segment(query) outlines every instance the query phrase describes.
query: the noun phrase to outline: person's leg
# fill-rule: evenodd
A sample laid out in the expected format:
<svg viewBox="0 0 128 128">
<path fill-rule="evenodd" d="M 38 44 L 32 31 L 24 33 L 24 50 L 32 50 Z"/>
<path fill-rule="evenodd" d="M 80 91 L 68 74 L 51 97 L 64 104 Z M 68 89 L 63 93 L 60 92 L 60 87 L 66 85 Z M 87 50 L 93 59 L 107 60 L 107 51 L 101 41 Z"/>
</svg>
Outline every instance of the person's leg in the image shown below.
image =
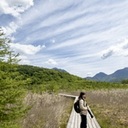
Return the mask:
<svg viewBox="0 0 128 128">
<path fill-rule="evenodd" d="M 81 121 L 80 128 L 87 128 L 87 119 L 86 115 L 81 115 Z"/>
</svg>

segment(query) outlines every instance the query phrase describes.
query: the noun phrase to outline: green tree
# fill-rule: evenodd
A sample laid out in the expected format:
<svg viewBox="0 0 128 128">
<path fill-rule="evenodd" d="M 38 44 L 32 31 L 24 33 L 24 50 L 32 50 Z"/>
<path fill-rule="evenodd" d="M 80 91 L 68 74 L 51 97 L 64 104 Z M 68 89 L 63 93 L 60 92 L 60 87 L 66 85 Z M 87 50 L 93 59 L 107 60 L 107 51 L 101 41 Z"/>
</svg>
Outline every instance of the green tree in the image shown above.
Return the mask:
<svg viewBox="0 0 128 128">
<path fill-rule="evenodd" d="M 25 91 L 24 90 L 22 86 L 23 86 L 24 82 L 22 79 L 22 76 L 17 71 L 15 63 L 17 63 L 16 57 L 18 56 L 13 54 L 15 53 L 14 52 L 10 50 L 10 48 L 8 44 L 10 42 L 6 37 L 5 39 L 3 32 L 2 34 L 2 30 L 0 30 L 0 128 L 14 128 L 18 127 L 16 124 L 16 120 L 23 115 L 26 110 L 25 106 L 23 104 L 23 95 Z"/>
<path fill-rule="evenodd" d="M 10 49 L 10 45 L 8 45 L 12 42 L 11 41 L 9 38 L 5 37 L 5 35 L 2 30 L 0 27 L 0 62 L 4 62 L 3 61 L 8 63 L 11 64 L 15 64 L 19 62 L 20 60 L 16 58 L 19 56 L 19 53 L 16 54 L 15 52 Z"/>
<path fill-rule="evenodd" d="M 122 80 L 121 83 L 124 84 L 128 84 L 128 79 L 124 79 L 126 80 Z"/>
</svg>

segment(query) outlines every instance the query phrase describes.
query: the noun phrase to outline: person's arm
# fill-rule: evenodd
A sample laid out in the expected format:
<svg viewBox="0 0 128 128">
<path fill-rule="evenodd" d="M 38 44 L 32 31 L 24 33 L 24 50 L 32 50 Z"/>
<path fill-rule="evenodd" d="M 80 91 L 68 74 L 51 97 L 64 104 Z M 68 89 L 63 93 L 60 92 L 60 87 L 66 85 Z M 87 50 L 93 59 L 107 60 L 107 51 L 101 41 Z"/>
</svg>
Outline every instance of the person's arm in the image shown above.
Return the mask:
<svg viewBox="0 0 128 128">
<path fill-rule="evenodd" d="M 87 108 L 88 107 L 84 106 L 84 102 L 85 101 L 81 100 L 79 101 L 80 107 L 80 109 L 83 110 L 87 110 Z"/>
</svg>

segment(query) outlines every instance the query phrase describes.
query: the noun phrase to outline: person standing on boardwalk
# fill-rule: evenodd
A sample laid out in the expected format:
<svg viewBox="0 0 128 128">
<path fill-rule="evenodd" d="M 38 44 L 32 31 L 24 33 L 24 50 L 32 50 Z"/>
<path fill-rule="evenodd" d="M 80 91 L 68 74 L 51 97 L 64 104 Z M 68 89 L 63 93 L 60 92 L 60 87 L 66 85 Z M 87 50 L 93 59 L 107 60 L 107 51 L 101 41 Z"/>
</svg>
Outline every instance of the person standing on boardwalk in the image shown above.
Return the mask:
<svg viewBox="0 0 128 128">
<path fill-rule="evenodd" d="M 81 92 L 79 96 L 79 105 L 80 109 L 81 121 L 80 128 L 87 128 L 87 110 L 88 112 L 87 104 L 85 98 L 86 100 L 86 96 L 85 92 Z"/>
</svg>

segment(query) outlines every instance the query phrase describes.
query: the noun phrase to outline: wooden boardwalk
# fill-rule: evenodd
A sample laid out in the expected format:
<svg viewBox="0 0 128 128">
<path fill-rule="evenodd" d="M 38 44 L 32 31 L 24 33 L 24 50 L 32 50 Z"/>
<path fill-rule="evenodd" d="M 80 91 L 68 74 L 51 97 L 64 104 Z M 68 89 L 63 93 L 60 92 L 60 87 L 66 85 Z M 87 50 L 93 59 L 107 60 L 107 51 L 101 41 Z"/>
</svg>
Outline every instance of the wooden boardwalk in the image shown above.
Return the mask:
<svg viewBox="0 0 128 128">
<path fill-rule="evenodd" d="M 73 106 L 71 113 L 68 123 L 66 128 L 80 128 L 80 124 L 81 120 L 80 114 L 76 113 L 74 109 L 74 108 Z M 87 114 L 87 128 L 101 128 L 96 119 L 93 113 L 92 113 L 94 117 L 92 119 L 89 114 L 88 112 Z M 63 96 L 70 97 L 75 99 L 74 102 L 79 98 L 77 96 L 62 94 L 59 95 Z M 91 110 L 89 107 L 88 109 L 91 111 Z"/>
</svg>

